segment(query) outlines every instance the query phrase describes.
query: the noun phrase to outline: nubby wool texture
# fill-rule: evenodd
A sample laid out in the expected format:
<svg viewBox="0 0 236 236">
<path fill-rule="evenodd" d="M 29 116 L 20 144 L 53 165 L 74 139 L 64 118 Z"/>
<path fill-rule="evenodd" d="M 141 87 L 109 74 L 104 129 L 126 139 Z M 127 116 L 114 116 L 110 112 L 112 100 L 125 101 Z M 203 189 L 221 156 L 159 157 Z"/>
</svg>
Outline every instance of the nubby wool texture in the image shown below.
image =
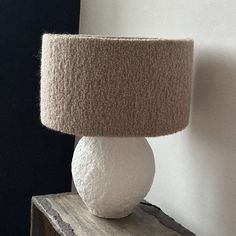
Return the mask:
<svg viewBox="0 0 236 236">
<path fill-rule="evenodd" d="M 64 133 L 87 136 L 157 136 L 169 134 L 182 130 L 188 123 L 189 117 L 191 90 L 191 83 L 193 56 L 193 41 L 189 39 L 181 40 L 170 40 L 150 38 L 127 38 L 80 35 L 66 35 L 44 34 L 42 41 L 41 78 L 41 123 L 47 127 Z"/>
</svg>

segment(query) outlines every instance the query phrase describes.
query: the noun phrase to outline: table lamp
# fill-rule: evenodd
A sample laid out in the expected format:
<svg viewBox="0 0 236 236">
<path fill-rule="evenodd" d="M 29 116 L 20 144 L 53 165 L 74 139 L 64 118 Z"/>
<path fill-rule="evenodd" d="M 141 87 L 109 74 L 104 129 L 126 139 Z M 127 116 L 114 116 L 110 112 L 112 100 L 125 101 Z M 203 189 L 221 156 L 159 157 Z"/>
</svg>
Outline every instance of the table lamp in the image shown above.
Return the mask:
<svg viewBox="0 0 236 236">
<path fill-rule="evenodd" d="M 42 124 L 51 129 L 68 134 L 82 136 L 75 149 L 72 162 L 72 175 L 77 191 L 90 212 L 97 216 L 107 218 L 119 218 L 129 215 L 137 204 L 146 196 L 153 182 L 155 167 L 153 152 L 145 137 L 161 136 L 174 133 L 183 129 L 187 126 L 189 118 L 193 53 L 193 41 L 189 39 L 180 39 L 174 40 L 168 39 L 146 38 L 109 37 L 85 35 L 44 34 L 42 41 L 40 105 L 41 110 L 40 114 Z"/>
</svg>

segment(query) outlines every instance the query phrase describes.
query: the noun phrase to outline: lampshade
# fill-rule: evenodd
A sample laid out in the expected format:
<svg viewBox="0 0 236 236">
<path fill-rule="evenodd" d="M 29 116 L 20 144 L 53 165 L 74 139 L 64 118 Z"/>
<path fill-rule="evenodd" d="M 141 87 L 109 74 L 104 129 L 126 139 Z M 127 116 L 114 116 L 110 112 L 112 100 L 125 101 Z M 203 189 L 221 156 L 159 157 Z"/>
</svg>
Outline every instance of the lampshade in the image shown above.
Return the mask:
<svg viewBox="0 0 236 236">
<path fill-rule="evenodd" d="M 182 130 L 188 123 L 190 102 L 193 53 L 193 41 L 188 39 L 180 40 L 170 40 L 151 38 L 131 38 L 78 35 L 66 35 L 44 34 L 42 41 L 41 82 L 41 118 L 42 124 L 54 130 L 70 134 L 88 136 L 156 136 L 169 134 Z"/>
</svg>

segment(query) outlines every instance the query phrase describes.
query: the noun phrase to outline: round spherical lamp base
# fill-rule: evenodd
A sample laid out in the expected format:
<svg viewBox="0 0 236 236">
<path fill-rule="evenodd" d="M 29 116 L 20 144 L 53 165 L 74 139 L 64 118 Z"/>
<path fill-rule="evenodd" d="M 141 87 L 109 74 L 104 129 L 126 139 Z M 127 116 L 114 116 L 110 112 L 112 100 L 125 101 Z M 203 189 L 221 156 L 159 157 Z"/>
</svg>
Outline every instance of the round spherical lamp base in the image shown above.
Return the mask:
<svg viewBox="0 0 236 236">
<path fill-rule="evenodd" d="M 155 171 L 154 157 L 151 148 L 145 138 L 137 138 L 93 137 L 82 137 L 76 147 L 72 162 L 72 174 L 75 186 L 82 199 L 91 213 L 97 216 L 105 218 L 120 218 L 129 215 L 137 204 L 146 196 L 152 184 Z"/>
</svg>

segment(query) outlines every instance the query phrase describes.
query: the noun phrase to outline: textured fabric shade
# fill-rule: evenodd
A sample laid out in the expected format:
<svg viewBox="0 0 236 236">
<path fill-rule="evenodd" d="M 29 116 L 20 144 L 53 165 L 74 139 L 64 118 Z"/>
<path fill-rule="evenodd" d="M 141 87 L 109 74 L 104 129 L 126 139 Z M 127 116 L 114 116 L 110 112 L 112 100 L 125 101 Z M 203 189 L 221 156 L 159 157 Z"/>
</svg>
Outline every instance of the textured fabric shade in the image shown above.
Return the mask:
<svg viewBox="0 0 236 236">
<path fill-rule="evenodd" d="M 191 84 L 193 53 L 193 41 L 188 39 L 182 40 L 169 40 L 150 38 L 123 38 L 81 35 L 66 35 L 44 34 L 42 42 L 41 75 L 41 122 L 47 127 L 64 133 L 87 136 L 157 136 L 169 134 L 182 130 L 188 124 L 191 92 Z"/>
</svg>

